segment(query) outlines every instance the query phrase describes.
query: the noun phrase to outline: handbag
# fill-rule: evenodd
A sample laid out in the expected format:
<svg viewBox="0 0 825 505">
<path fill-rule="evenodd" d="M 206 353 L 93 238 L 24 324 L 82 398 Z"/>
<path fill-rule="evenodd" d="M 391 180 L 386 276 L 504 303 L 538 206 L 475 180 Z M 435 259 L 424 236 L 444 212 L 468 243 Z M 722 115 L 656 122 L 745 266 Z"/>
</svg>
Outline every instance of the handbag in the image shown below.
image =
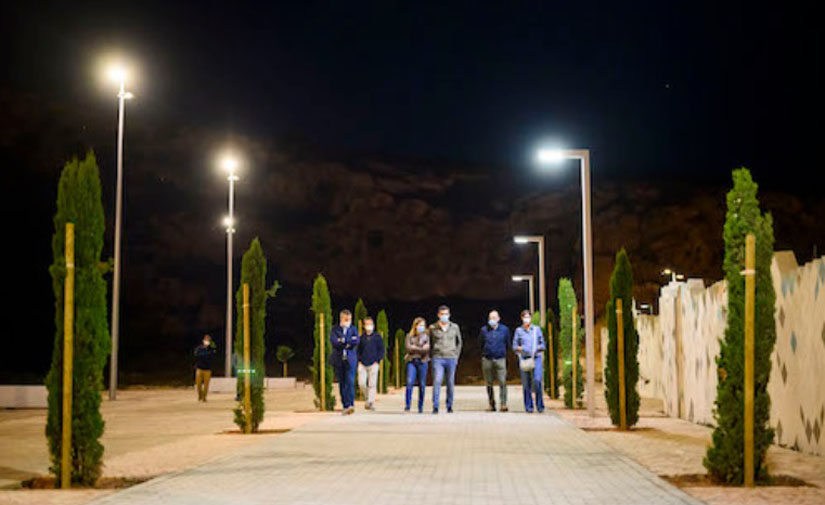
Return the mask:
<svg viewBox="0 0 825 505">
<path fill-rule="evenodd" d="M 532 353 L 530 357 L 526 358 L 520 357 L 519 363 L 519 367 L 521 371 L 526 372 L 530 372 L 534 370 L 536 366 L 535 355 L 536 343 L 536 339 L 535 328 L 531 326 L 532 344 Z"/>
</svg>

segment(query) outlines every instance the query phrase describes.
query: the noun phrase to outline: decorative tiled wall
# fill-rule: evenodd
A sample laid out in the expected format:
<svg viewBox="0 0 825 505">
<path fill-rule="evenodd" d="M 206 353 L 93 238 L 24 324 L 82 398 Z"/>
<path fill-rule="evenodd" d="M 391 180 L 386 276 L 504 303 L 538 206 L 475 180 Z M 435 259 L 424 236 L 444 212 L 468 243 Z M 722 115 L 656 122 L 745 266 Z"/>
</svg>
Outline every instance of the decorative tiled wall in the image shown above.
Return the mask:
<svg viewBox="0 0 825 505">
<path fill-rule="evenodd" d="M 666 414 L 702 424 L 713 424 L 713 410 L 718 380 L 716 361 L 719 351 L 719 341 L 725 334 L 727 300 L 726 284 L 723 280 L 705 288 L 701 280 L 692 279 L 687 282 L 672 282 L 661 289 L 658 315 L 635 314 L 640 342 L 639 349 L 640 374 L 639 389 L 641 396 L 662 398 Z M 776 443 L 807 453 L 825 455 L 825 340 L 825 256 L 799 267 L 792 252 L 777 252 L 772 263 L 772 274 L 776 295 L 776 316 L 777 338 L 768 390 L 771 396 L 771 425 L 776 428 Z M 608 338 L 603 334 L 603 346 Z"/>
</svg>

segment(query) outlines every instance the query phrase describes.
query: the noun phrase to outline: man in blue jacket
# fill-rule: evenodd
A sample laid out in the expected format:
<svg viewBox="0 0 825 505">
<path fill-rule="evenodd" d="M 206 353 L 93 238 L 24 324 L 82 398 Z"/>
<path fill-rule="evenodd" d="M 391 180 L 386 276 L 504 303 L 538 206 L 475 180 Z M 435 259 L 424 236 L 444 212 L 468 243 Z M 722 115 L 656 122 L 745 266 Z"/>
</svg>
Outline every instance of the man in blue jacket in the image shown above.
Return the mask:
<svg viewBox="0 0 825 505">
<path fill-rule="evenodd" d="M 357 355 L 356 351 L 359 341 L 358 331 L 352 327 L 352 315 L 350 311 L 345 309 L 339 313 L 339 324 L 333 327 L 330 333 L 330 342 L 332 347 L 331 360 L 339 383 L 340 393 L 343 408 L 342 415 L 348 415 L 354 413 L 354 392 L 355 376 L 357 368 Z"/>
<path fill-rule="evenodd" d="M 379 371 L 379 365 L 385 354 L 385 349 L 382 336 L 378 333 L 374 331 L 375 327 L 374 320 L 370 317 L 363 318 L 364 332 L 360 337 L 357 349 L 358 359 L 358 381 L 361 391 L 367 392 L 367 401 L 365 407 L 368 410 L 374 410 L 374 403 L 376 394 Z"/>
<path fill-rule="evenodd" d="M 510 331 L 508 327 L 500 322 L 500 316 L 497 310 L 489 312 L 488 323 L 483 326 L 479 333 L 480 346 L 482 350 L 482 369 L 487 391 L 489 403 L 488 411 L 492 412 L 496 411 L 496 407 L 494 395 L 494 378 L 499 384 L 500 408 L 501 412 L 507 412 L 507 370 L 506 355 L 510 339 Z"/>
</svg>

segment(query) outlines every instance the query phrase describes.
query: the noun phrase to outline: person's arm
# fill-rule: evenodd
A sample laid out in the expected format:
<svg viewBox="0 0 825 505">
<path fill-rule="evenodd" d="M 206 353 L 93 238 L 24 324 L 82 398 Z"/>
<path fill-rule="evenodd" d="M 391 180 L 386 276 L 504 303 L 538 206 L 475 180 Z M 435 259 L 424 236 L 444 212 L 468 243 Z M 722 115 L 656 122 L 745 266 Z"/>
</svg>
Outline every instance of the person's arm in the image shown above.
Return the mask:
<svg viewBox="0 0 825 505">
<path fill-rule="evenodd" d="M 411 351 L 421 351 L 420 347 L 414 344 L 414 339 L 413 335 L 408 334 L 405 339 L 405 348 L 408 352 Z"/>
<path fill-rule="evenodd" d="M 460 356 L 463 345 L 462 335 L 461 332 L 460 328 L 457 324 L 456 327 L 456 344 L 458 352 L 459 357 Z"/>
<path fill-rule="evenodd" d="M 519 329 L 518 327 L 515 331 L 513 338 L 512 349 L 516 354 L 520 354 L 521 352 L 521 339 Z"/>
<path fill-rule="evenodd" d="M 344 347 L 344 340 L 341 336 L 340 331 L 338 331 L 338 327 L 332 327 L 330 334 L 330 343 L 333 349 L 337 351 L 341 351 Z"/>
<path fill-rule="evenodd" d="M 422 357 L 430 353 L 430 340 L 429 335 L 425 334 L 423 338 L 424 338 L 424 341 L 422 345 L 421 344 L 421 349 Z"/>
<path fill-rule="evenodd" d="M 357 330 L 351 327 L 350 330 L 353 334 L 349 336 L 347 348 L 350 349 L 354 349 L 359 345 L 360 339 Z"/>
<path fill-rule="evenodd" d="M 538 332 L 536 349 L 534 350 L 534 354 L 536 354 L 545 350 L 546 348 L 544 341 L 542 329 L 538 327 L 535 328 Z"/>
</svg>

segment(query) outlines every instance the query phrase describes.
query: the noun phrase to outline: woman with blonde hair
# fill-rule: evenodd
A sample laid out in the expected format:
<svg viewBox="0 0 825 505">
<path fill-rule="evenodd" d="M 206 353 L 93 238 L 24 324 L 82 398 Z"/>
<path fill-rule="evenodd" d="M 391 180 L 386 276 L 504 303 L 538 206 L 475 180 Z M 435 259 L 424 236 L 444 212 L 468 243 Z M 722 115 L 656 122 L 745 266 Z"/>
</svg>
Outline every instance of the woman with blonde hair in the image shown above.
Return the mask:
<svg viewBox="0 0 825 505">
<path fill-rule="evenodd" d="M 406 385 L 405 412 L 409 412 L 412 396 L 413 388 L 417 383 L 419 392 L 418 397 L 418 412 L 422 413 L 425 394 L 427 373 L 430 349 L 430 343 L 425 319 L 421 317 L 416 317 L 413 322 L 405 341 L 406 352 L 404 357 L 406 364 Z"/>
</svg>

